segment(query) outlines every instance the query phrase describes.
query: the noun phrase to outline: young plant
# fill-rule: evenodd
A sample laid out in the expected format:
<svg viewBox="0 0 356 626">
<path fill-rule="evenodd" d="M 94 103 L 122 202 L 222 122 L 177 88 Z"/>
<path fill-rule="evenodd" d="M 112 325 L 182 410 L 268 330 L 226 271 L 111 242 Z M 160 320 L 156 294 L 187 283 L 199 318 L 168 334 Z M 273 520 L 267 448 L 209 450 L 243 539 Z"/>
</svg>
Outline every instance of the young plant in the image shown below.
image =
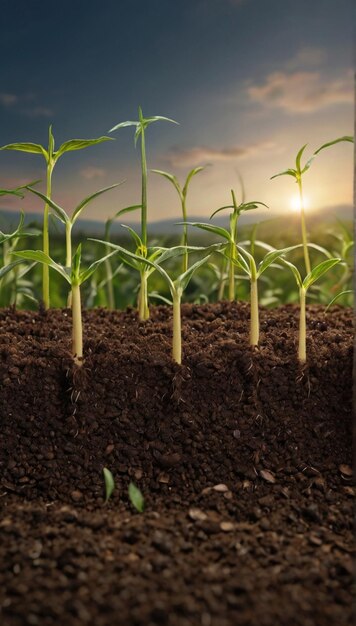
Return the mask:
<svg viewBox="0 0 356 626">
<path fill-rule="evenodd" d="M 340 142 L 353 142 L 354 140 L 352 136 L 343 136 L 324 144 L 316 150 L 308 161 L 302 167 L 301 159 L 305 149 L 308 144 L 305 144 L 299 151 L 296 157 L 295 168 L 289 168 L 271 177 L 271 179 L 286 175 L 293 177 L 298 186 L 299 194 L 299 201 L 301 225 L 301 229 L 305 266 L 307 275 L 311 272 L 311 267 L 307 242 L 308 242 L 307 229 L 306 225 L 304 200 L 303 191 L 303 176 L 309 169 L 316 156 L 323 150 Z"/>
<path fill-rule="evenodd" d="M 142 248 L 141 252 L 144 257 L 147 253 L 147 162 L 146 155 L 145 132 L 147 127 L 151 124 L 158 121 L 166 121 L 176 124 L 178 123 L 168 117 L 156 116 L 144 118 L 141 107 L 138 108 L 139 118 L 137 121 L 126 121 L 118 124 L 109 130 L 110 133 L 121 128 L 132 126 L 136 128 L 134 139 L 135 147 L 139 138 L 141 141 L 141 205 L 136 205 L 126 210 L 126 212 L 135 210 L 141 207 L 141 234 Z M 141 284 L 139 296 L 140 301 L 139 308 L 143 313 L 143 319 L 149 319 L 149 314 L 148 299 L 147 284 L 145 284 L 145 274 L 141 274 Z"/>
<path fill-rule="evenodd" d="M 81 243 L 75 252 L 70 268 L 66 267 L 57 263 L 47 255 L 41 251 L 26 250 L 19 252 L 13 254 L 22 259 L 38 262 L 52 268 L 64 278 L 69 284 L 71 288 L 72 297 L 71 301 L 72 315 L 72 353 L 74 361 L 78 366 L 82 366 L 83 350 L 83 337 L 81 307 L 81 296 L 80 287 L 85 281 L 89 279 L 96 270 L 105 260 L 109 254 L 94 262 L 86 269 L 81 270 Z"/>
<path fill-rule="evenodd" d="M 34 228 L 30 228 L 24 229 L 24 214 L 22 210 L 20 216 L 20 221 L 16 229 L 12 233 L 6 234 L 0 230 L 0 244 L 3 248 L 2 255 L 2 263 L 0 266 L 0 271 L 1 291 L 0 304 L 4 305 L 10 302 L 16 305 L 17 295 L 19 291 L 18 286 L 18 280 L 22 278 L 32 267 L 26 268 L 19 277 L 18 273 L 18 266 L 23 262 L 20 260 L 11 261 L 12 255 L 21 239 L 39 235 L 40 231 Z M 20 285 L 23 294 L 32 297 L 27 284 Z M 8 298 L 3 299 L 3 293 L 10 290 L 10 294 Z M 6 284 L 8 277 L 13 273 L 14 277 Z M 6 277 L 5 284 L 1 281 Z M 5 289 L 8 285 L 9 290 Z"/>
<path fill-rule="evenodd" d="M 29 143 L 16 143 L 8 144 L 0 148 L 0 150 L 7 150 L 38 154 L 44 157 L 46 164 L 46 197 L 51 199 L 52 193 L 52 176 L 53 170 L 57 162 L 62 155 L 67 152 L 80 150 L 112 139 L 112 138 L 103 136 L 96 139 L 88 139 L 90 140 L 77 139 L 71 140 L 64 142 L 56 152 L 55 147 L 54 137 L 52 133 L 52 126 L 50 126 L 48 136 L 48 146 L 46 150 L 41 144 Z M 43 250 L 44 254 L 49 255 L 49 231 L 48 227 L 49 213 L 49 206 L 46 201 L 44 208 L 43 227 Z M 49 281 L 49 266 L 43 265 L 43 303 L 45 308 L 49 308 L 50 304 Z"/>
<path fill-rule="evenodd" d="M 189 185 L 193 177 L 205 168 L 202 166 L 193 169 L 189 172 L 183 187 L 180 184 L 176 176 L 173 175 L 164 171 L 154 169 L 151 171 L 164 177 L 172 183 L 178 194 L 181 202 L 181 207 L 183 219 L 183 230 L 182 245 L 187 247 L 188 245 L 187 216 L 187 208 L 186 204 L 187 200 L 187 196 Z M 185 272 L 188 268 L 188 252 L 186 251 L 183 256 L 183 264 L 182 271 Z"/>
<path fill-rule="evenodd" d="M 298 352 L 298 358 L 301 363 L 306 363 L 306 295 L 309 288 L 322 276 L 337 264 L 341 262 L 341 258 L 334 258 L 328 259 L 316 265 L 310 273 L 303 280 L 299 271 L 295 265 L 283 258 L 281 260 L 283 264 L 290 268 L 296 281 L 296 283 L 299 289 L 300 303 L 299 339 Z"/>
<path fill-rule="evenodd" d="M 254 254 L 249 252 L 242 247 L 238 245 L 236 246 L 238 253 L 231 261 L 248 276 L 250 283 L 250 345 L 254 346 L 258 345 L 260 328 L 259 325 L 259 312 L 258 289 L 258 280 L 265 271 L 278 259 L 288 252 L 299 246 L 293 246 L 278 250 L 270 249 L 259 264 L 258 267 L 255 260 Z"/>
<path fill-rule="evenodd" d="M 228 260 L 229 292 L 228 301 L 235 301 L 235 262 L 236 256 L 237 228 L 238 220 L 241 214 L 247 211 L 256 209 L 260 206 L 264 206 L 268 208 L 264 203 L 256 201 L 237 204 L 236 197 L 233 189 L 231 190 L 232 200 L 232 204 L 221 207 L 212 213 L 210 220 L 218 213 L 224 210 L 228 209 L 232 210 L 229 220 L 229 230 L 219 226 L 215 226 L 211 224 L 192 222 L 186 222 L 186 224 L 210 232 L 226 239 L 228 243 L 226 256 Z"/>
<path fill-rule="evenodd" d="M 179 364 L 181 364 L 182 358 L 181 331 L 181 298 L 195 271 L 202 266 L 214 251 L 220 251 L 222 247 L 221 244 L 214 244 L 208 247 L 188 247 L 188 252 L 203 252 L 207 253 L 205 257 L 194 264 L 185 272 L 173 280 L 169 275 L 161 266 L 162 263 L 177 256 L 184 254 L 186 250 L 186 246 L 179 246 L 169 249 L 156 247 L 151 249 L 152 252 L 149 258 L 144 258 L 127 250 L 121 246 L 110 243 L 109 246 L 118 253 L 123 261 L 132 267 L 141 271 L 145 271 L 149 275 L 156 270 L 163 276 L 167 283 L 172 297 L 173 305 L 173 337 L 172 358 Z M 106 242 L 93 239 L 101 244 Z M 139 239 L 138 234 L 133 234 Z"/>
<path fill-rule="evenodd" d="M 115 488 L 115 484 L 113 476 L 110 470 L 105 467 L 104 466 L 103 471 L 105 487 L 105 505 L 108 502 Z"/>
<path fill-rule="evenodd" d="M 131 503 L 136 510 L 141 513 L 144 511 L 145 504 L 143 495 L 141 491 L 139 489 L 134 483 L 130 482 L 129 484 L 128 491 L 129 498 Z"/>
</svg>

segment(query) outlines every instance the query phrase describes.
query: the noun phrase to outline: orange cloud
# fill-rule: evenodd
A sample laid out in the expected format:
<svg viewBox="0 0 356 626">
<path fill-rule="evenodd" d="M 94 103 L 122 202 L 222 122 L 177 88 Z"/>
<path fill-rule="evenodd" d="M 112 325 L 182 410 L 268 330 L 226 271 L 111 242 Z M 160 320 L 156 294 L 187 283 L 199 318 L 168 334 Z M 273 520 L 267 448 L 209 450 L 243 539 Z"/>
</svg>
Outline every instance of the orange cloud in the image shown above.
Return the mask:
<svg viewBox="0 0 356 626">
<path fill-rule="evenodd" d="M 276 143 L 267 141 L 245 146 L 237 146 L 218 148 L 214 148 L 202 146 L 196 146 L 186 149 L 173 149 L 166 157 L 171 164 L 179 167 L 194 166 L 201 164 L 232 161 L 241 158 L 247 158 L 255 156 L 261 152 L 276 151 Z"/>
<path fill-rule="evenodd" d="M 270 73 L 262 84 L 248 87 L 247 92 L 251 100 L 269 107 L 279 108 L 290 113 L 309 113 L 332 105 L 353 103 L 353 89 L 351 77 L 347 74 L 340 78 L 331 80 L 325 78 L 318 72 L 299 71 L 291 73 L 281 72 Z"/>
<path fill-rule="evenodd" d="M 100 178 L 104 177 L 106 173 L 104 169 L 98 167 L 92 166 L 87 166 L 80 171 L 81 176 L 88 180 L 90 180 L 96 178 Z"/>
</svg>

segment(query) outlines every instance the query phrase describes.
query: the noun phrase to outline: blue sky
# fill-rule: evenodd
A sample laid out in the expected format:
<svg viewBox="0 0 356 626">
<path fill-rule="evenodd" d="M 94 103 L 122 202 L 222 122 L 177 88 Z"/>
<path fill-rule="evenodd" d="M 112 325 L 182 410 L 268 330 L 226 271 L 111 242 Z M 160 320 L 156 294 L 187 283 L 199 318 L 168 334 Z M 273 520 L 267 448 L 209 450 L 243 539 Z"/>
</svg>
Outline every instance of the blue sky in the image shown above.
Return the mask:
<svg viewBox="0 0 356 626">
<path fill-rule="evenodd" d="M 297 3 L 278 0 L 193 0 L 140 2 L 105 0 L 46 2 L 35 0 L 3 0 L 0 45 L 2 76 L 0 91 L 0 145 L 18 141 L 46 142 L 48 125 L 52 123 L 57 142 L 100 136 L 118 122 L 136 118 L 138 104 L 146 114 L 172 117 L 180 124 L 156 123 L 147 130 L 148 167 L 168 170 L 183 180 L 191 167 L 210 164 L 192 183 L 189 213 L 206 217 L 216 208 L 229 201 L 230 187 L 238 188 L 236 170 L 240 170 L 245 182 L 248 198 L 265 202 L 275 211 L 290 211 L 295 190 L 290 179 L 269 180 L 274 173 L 292 165 L 296 151 L 307 141 L 311 151 L 330 139 L 353 132 L 353 34 L 354 12 L 352 0 L 301 0 Z M 133 129 L 127 128 L 114 134 L 116 141 L 63 157 L 54 172 L 53 197 L 69 211 L 81 198 L 104 186 L 126 179 L 126 184 L 91 206 L 85 217 L 104 220 L 120 208 L 140 201 L 139 153 L 133 146 Z M 322 153 L 304 181 L 310 209 L 352 204 L 353 151 L 351 144 L 341 144 L 328 152 Z M 44 164 L 40 156 L 0 151 L 0 187 L 12 186 L 38 177 L 44 179 Z M 179 202 L 168 182 L 151 174 L 149 182 L 149 217 L 153 220 L 179 216 Z M 29 198 L 23 205 L 26 210 L 43 210 L 37 199 Z M 17 201 L 2 200 L 1 206 L 19 208 Z"/>
</svg>

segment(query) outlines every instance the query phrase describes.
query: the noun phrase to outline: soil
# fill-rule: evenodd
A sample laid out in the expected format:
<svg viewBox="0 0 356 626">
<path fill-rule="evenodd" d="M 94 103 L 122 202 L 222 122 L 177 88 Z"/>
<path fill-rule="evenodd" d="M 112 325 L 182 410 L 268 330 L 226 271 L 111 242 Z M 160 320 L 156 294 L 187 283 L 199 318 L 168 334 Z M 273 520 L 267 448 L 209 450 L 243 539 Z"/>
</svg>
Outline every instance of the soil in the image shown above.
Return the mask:
<svg viewBox="0 0 356 626">
<path fill-rule="evenodd" d="M 261 309 L 261 341 L 257 349 L 248 345 L 249 305 L 224 303 L 205 305 L 182 305 L 184 365 L 171 362 L 171 313 L 167 307 L 153 307 L 150 321 L 139 323 L 135 311 L 115 312 L 100 309 L 83 312 L 85 360 L 81 369 L 73 366 L 70 354 L 71 311 L 0 311 L 0 623 L 6 626 L 51 625 L 140 626 L 345 626 L 352 623 L 353 487 L 351 483 L 351 445 L 353 322 L 352 310 L 335 306 L 327 313 L 319 306 L 308 307 L 308 363 L 302 367 L 297 360 L 298 309 L 290 305 L 273 310 Z M 140 514 L 130 504 L 127 493 L 130 480 L 138 486 L 145 497 L 145 512 Z M 117 486 L 108 504 L 104 503 L 103 467 L 112 471 Z"/>
</svg>

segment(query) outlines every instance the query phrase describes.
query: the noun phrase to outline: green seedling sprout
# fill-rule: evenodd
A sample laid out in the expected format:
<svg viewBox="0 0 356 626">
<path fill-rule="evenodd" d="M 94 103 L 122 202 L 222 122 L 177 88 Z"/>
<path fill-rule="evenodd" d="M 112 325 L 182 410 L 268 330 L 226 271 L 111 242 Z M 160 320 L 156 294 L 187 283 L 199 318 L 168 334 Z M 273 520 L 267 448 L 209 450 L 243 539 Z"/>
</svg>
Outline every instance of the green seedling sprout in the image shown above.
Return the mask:
<svg viewBox="0 0 356 626">
<path fill-rule="evenodd" d="M 105 487 L 105 504 L 107 504 L 115 488 L 115 484 L 113 476 L 110 470 L 105 467 L 104 466 L 103 471 Z"/>
<path fill-rule="evenodd" d="M 17 272 L 18 266 L 23 262 L 20 260 L 11 261 L 12 254 L 15 250 L 20 240 L 27 237 L 36 236 L 40 235 L 40 231 L 34 228 L 24 228 L 24 214 L 21 210 L 19 223 L 16 229 L 12 233 L 6 234 L 0 230 L 0 246 L 3 245 L 2 264 L 0 267 L 0 282 L 2 283 L 2 279 L 9 273 L 14 272 L 15 276 L 15 280 L 11 281 L 12 289 L 16 295 L 13 304 L 16 304 L 17 284 L 18 279 L 23 277 L 33 266 L 27 268 L 22 273 L 20 277 Z M 3 283 L 2 285 L 1 292 L 5 291 Z M 24 294 L 30 296 L 26 291 L 24 286 Z"/>
<path fill-rule="evenodd" d="M 194 264 L 185 272 L 173 281 L 169 275 L 161 266 L 162 263 L 177 256 L 184 254 L 187 248 L 184 246 L 177 246 L 170 249 L 162 248 L 158 247 L 152 248 L 152 252 L 149 258 L 144 258 L 127 250 L 121 246 L 111 243 L 108 246 L 118 253 L 123 261 L 140 272 L 145 271 L 149 275 L 156 270 L 161 274 L 166 281 L 170 290 L 173 302 L 173 338 L 172 357 L 180 365 L 182 361 L 181 326 L 181 301 L 182 295 L 193 275 L 196 270 L 203 265 L 214 251 L 220 251 L 222 247 L 221 244 L 214 244 L 208 247 L 196 247 L 192 246 L 188 247 L 188 252 L 204 252 L 208 254 L 205 257 Z M 137 234 L 128 226 L 128 231 L 132 231 L 139 241 L 140 239 Z M 105 244 L 103 241 L 92 239 L 94 241 Z"/>
<path fill-rule="evenodd" d="M 324 261 L 315 266 L 313 269 L 303 280 L 299 271 L 295 265 L 283 258 L 280 260 L 291 270 L 298 286 L 300 299 L 300 311 L 299 334 L 298 358 L 301 363 L 306 363 L 306 295 L 309 288 L 322 276 L 337 264 L 341 262 L 341 258 L 331 258 Z"/>
<path fill-rule="evenodd" d="M 147 252 L 147 162 L 146 155 L 145 132 L 147 127 L 151 124 L 158 121 L 165 121 L 177 124 L 177 122 L 169 118 L 160 116 L 156 116 L 144 118 L 141 107 L 139 107 L 139 121 L 126 121 L 118 124 L 109 130 L 109 133 L 125 127 L 134 126 L 136 129 L 134 139 L 135 147 L 139 138 L 141 141 L 141 205 L 138 206 L 141 208 L 141 228 L 142 256 L 145 256 Z M 148 296 L 146 280 L 145 274 L 141 274 L 141 286 L 139 296 L 140 302 L 139 304 L 140 318 L 144 320 L 149 318 Z M 136 210 L 139 207 L 135 206 L 128 208 L 125 212 Z"/>
<path fill-rule="evenodd" d="M 52 193 L 52 176 L 53 170 L 57 162 L 62 155 L 67 152 L 80 150 L 112 139 L 112 138 L 103 136 L 96 139 L 91 139 L 87 140 L 79 139 L 70 140 L 65 142 L 55 152 L 55 143 L 52 131 L 52 126 L 50 126 L 48 136 L 48 146 L 46 150 L 41 144 L 29 143 L 16 143 L 8 144 L 0 148 L 0 150 L 7 150 L 38 154 L 44 157 L 46 164 L 46 197 L 51 199 Z M 44 208 L 43 227 L 43 252 L 49 257 L 49 230 L 48 226 L 49 216 L 49 206 L 46 201 Z M 47 265 L 43 265 L 43 304 L 47 310 L 50 305 L 49 278 L 49 269 Z"/>
<path fill-rule="evenodd" d="M 115 297 L 114 293 L 113 280 L 115 276 L 120 272 L 121 266 L 113 272 L 111 262 L 109 257 L 105 260 L 106 276 L 105 284 L 107 288 L 107 300 L 109 309 L 115 309 Z M 141 205 L 132 205 L 120 210 L 113 216 L 105 222 L 105 232 L 104 237 L 105 241 L 110 242 L 111 228 L 114 221 L 124 214 L 141 208 Z M 107 247 L 107 253 L 110 251 Z"/>
<path fill-rule="evenodd" d="M 65 225 L 66 245 L 66 257 L 65 266 L 70 269 L 72 262 L 72 229 L 74 225 L 79 218 L 84 209 L 96 198 L 108 191 L 122 185 L 124 181 L 99 190 L 82 200 L 74 209 L 70 217 L 67 212 L 50 198 L 44 194 L 28 186 L 28 190 L 35 194 L 39 197 L 44 200 L 47 205 L 53 210 L 56 217 Z"/>
<path fill-rule="evenodd" d="M 79 244 L 71 263 L 71 267 L 66 267 L 57 263 L 51 258 L 40 250 L 26 250 L 12 254 L 25 260 L 30 260 L 44 264 L 53 269 L 65 279 L 69 284 L 71 288 L 72 298 L 71 306 L 72 310 L 72 353 L 74 361 L 78 366 L 82 366 L 83 348 L 83 337 L 81 307 L 81 297 L 80 286 L 88 279 L 89 279 L 99 266 L 104 262 L 109 254 L 94 262 L 85 270 L 81 270 L 81 244 Z"/>
<path fill-rule="evenodd" d="M 129 499 L 131 503 L 136 510 L 141 513 L 144 511 L 145 504 L 143 495 L 141 491 L 139 489 L 134 483 L 130 482 L 129 484 L 128 491 Z"/>
<path fill-rule="evenodd" d="M 286 253 L 300 246 L 292 246 L 278 250 L 270 249 L 270 247 L 266 246 L 269 250 L 257 267 L 253 252 L 254 248 L 253 244 L 251 253 L 246 250 L 241 246 L 236 245 L 237 255 L 231 260 L 238 268 L 248 276 L 250 283 L 250 346 L 258 346 L 260 328 L 259 321 L 258 280 L 267 269 Z"/>
<path fill-rule="evenodd" d="M 182 245 L 188 247 L 188 234 L 186 222 L 187 222 L 187 196 L 189 185 L 193 177 L 205 168 L 201 166 L 192 169 L 188 174 L 183 187 L 180 184 L 176 176 L 161 170 L 154 169 L 151 171 L 164 177 L 172 183 L 178 194 L 181 202 L 181 207 L 183 219 L 184 220 L 183 227 L 183 232 Z M 182 270 L 183 272 L 187 271 L 188 267 L 188 251 L 183 256 L 183 265 Z"/>
<path fill-rule="evenodd" d="M 224 210 L 228 209 L 232 210 L 229 221 L 229 230 L 222 227 L 206 223 L 186 222 L 187 226 L 193 226 L 224 238 L 228 243 L 226 256 L 229 262 L 229 266 L 228 270 L 229 276 L 229 301 L 235 301 L 235 266 L 236 252 L 237 228 L 238 220 L 241 214 L 246 211 L 257 209 L 259 205 L 267 207 L 264 203 L 256 201 L 250 202 L 245 202 L 238 205 L 235 196 L 234 190 L 231 190 L 232 200 L 232 204 L 221 207 L 212 213 L 210 220 L 218 213 Z"/>
<path fill-rule="evenodd" d="M 324 144 L 316 150 L 308 161 L 302 167 L 301 159 L 305 149 L 308 144 L 306 144 L 298 151 L 296 158 L 295 168 L 289 168 L 271 177 L 271 179 L 286 175 L 293 177 L 298 186 L 300 210 L 301 226 L 302 240 L 306 273 L 310 275 L 311 269 L 308 247 L 307 243 L 308 240 L 305 213 L 305 209 L 303 191 L 303 176 L 309 169 L 316 156 L 323 150 L 336 144 L 342 142 L 353 142 L 354 140 L 352 136 L 343 136 Z"/>
</svg>

